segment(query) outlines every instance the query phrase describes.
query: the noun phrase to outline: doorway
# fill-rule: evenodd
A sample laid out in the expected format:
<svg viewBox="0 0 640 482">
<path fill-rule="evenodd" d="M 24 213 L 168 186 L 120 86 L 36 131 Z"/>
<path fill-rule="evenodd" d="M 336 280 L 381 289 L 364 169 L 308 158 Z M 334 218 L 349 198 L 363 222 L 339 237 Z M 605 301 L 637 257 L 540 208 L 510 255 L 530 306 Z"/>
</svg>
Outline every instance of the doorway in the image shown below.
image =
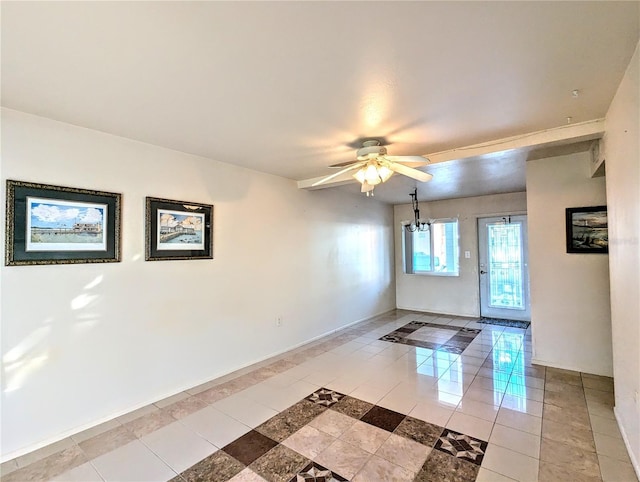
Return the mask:
<svg viewBox="0 0 640 482">
<path fill-rule="evenodd" d="M 482 317 L 495 318 L 523 321 L 530 321 L 529 279 L 528 266 L 527 221 L 526 215 L 510 215 L 512 216 L 482 218 L 478 218 L 479 254 L 480 294 L 480 312 Z"/>
</svg>

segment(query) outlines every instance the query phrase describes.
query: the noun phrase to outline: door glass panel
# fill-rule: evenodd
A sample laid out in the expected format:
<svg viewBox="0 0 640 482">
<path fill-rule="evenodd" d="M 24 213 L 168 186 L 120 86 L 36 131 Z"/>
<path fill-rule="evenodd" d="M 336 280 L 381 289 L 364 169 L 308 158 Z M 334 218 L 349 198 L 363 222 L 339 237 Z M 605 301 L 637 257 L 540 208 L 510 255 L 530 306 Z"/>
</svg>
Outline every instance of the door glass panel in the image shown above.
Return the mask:
<svg viewBox="0 0 640 482">
<path fill-rule="evenodd" d="M 489 256 L 488 263 L 490 284 L 489 289 L 489 306 L 498 308 L 517 309 L 525 309 L 524 302 L 524 289 L 522 275 L 522 246 L 521 227 L 519 223 L 507 224 L 487 224 L 488 233 L 488 250 Z"/>
</svg>

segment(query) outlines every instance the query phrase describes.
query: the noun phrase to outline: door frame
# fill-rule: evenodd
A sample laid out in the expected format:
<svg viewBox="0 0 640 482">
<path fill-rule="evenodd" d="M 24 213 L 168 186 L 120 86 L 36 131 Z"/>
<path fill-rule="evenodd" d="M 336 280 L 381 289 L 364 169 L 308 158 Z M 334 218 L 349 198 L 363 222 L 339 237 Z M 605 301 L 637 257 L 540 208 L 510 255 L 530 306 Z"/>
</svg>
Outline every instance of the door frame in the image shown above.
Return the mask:
<svg viewBox="0 0 640 482">
<path fill-rule="evenodd" d="M 526 211 L 513 213 L 477 216 L 476 223 L 478 247 L 478 270 L 479 304 L 478 309 L 481 317 L 500 318 L 524 321 L 530 321 L 531 317 L 530 313 L 531 309 L 529 283 L 528 236 L 528 219 Z M 521 310 L 508 308 L 488 308 L 483 307 L 483 302 L 488 295 L 488 272 L 486 277 L 481 271 L 488 271 L 486 267 L 486 259 L 487 253 L 483 253 L 483 249 L 482 238 L 484 234 L 480 224 L 488 220 L 503 221 L 508 224 L 514 218 L 520 218 L 524 225 L 524 231 L 521 242 L 522 249 L 523 275 L 523 295 L 525 310 Z M 485 243 L 484 250 L 488 247 L 485 239 Z"/>
</svg>

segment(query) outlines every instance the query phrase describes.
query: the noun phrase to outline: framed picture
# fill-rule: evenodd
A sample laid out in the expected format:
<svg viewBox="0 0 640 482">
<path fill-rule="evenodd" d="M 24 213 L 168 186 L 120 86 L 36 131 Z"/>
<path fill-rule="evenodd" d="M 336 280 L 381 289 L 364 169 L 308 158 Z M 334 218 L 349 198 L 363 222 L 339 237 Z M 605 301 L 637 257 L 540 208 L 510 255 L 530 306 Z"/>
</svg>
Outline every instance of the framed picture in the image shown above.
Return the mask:
<svg viewBox="0 0 640 482">
<path fill-rule="evenodd" d="M 607 206 L 595 206 L 593 207 L 566 208 L 566 233 L 567 253 L 608 253 L 608 231 Z"/>
<path fill-rule="evenodd" d="M 10 180 L 7 180 L 5 265 L 9 266 L 24 265 L 120 262 L 121 195 L 122 194 Z"/>
<path fill-rule="evenodd" d="M 165 260 L 212 259 L 213 223 L 213 205 L 146 197 L 146 257 L 146 261 Z"/>
</svg>

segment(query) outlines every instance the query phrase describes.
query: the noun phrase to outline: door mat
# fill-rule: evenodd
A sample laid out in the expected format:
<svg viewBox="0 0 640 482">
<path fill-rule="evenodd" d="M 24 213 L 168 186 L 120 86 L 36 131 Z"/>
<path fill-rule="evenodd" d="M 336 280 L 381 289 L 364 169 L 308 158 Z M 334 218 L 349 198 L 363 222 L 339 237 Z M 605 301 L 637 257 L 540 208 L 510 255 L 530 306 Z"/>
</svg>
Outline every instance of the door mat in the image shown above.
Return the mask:
<svg viewBox="0 0 640 482">
<path fill-rule="evenodd" d="M 482 317 L 478 322 L 479 323 L 496 325 L 509 327 L 526 329 L 530 326 L 530 322 L 526 321 L 522 321 L 503 319 Z"/>
</svg>

